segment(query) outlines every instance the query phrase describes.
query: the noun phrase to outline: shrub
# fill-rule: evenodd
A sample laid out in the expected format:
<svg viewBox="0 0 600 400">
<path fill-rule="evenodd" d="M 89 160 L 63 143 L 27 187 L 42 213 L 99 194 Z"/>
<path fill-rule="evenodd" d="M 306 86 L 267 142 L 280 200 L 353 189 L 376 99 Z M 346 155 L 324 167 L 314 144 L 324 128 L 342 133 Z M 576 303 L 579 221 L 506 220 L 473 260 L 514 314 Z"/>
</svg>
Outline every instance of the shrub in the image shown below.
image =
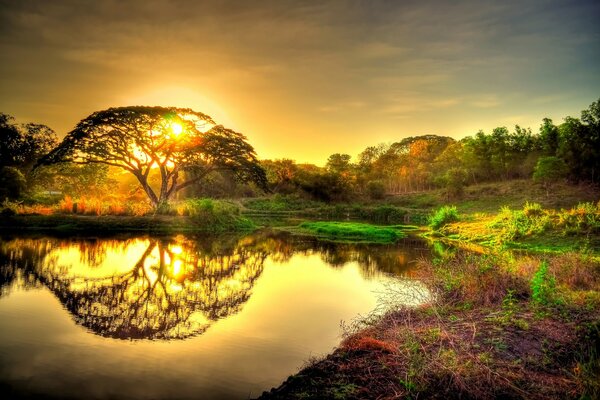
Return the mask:
<svg viewBox="0 0 600 400">
<path fill-rule="evenodd" d="M 547 157 L 540 157 L 535 167 L 533 175 L 533 180 L 541 184 L 546 189 L 547 195 L 549 195 L 549 191 L 552 184 L 566 177 L 568 173 L 568 167 L 562 159 L 552 156 Z"/>
<path fill-rule="evenodd" d="M 524 214 L 528 217 L 534 217 L 543 215 L 544 210 L 543 210 L 542 206 L 538 203 L 532 203 L 526 202 L 523 208 L 523 210 Z"/>
<path fill-rule="evenodd" d="M 0 169 L 0 200 L 9 199 L 19 199 L 25 191 L 27 183 L 25 177 L 18 168 L 6 166 L 1 168 Z"/>
<path fill-rule="evenodd" d="M 459 219 L 457 208 L 454 206 L 444 206 L 435 211 L 434 214 L 430 217 L 429 224 L 430 228 L 434 230 L 438 230 L 445 225 L 449 223 L 458 221 Z"/>
<path fill-rule="evenodd" d="M 402 223 L 406 214 L 406 211 L 396 207 L 388 205 L 381 205 L 371 210 L 370 215 L 366 218 L 372 221 L 380 223 L 396 223 L 394 224 Z"/>
<path fill-rule="evenodd" d="M 208 231 L 217 232 L 221 232 L 237 230 L 249 230 L 255 227 L 253 223 L 246 218 L 242 217 L 239 207 L 231 202 L 209 199 L 189 199 L 179 204 L 176 208 L 177 214 L 191 217 L 196 224 L 201 225 Z"/>
<path fill-rule="evenodd" d="M 546 261 L 542 261 L 539 268 L 532 277 L 531 284 L 532 300 L 539 305 L 547 306 L 554 302 L 556 286 L 555 278 L 548 273 L 548 264 Z"/>
<path fill-rule="evenodd" d="M 385 196 L 385 190 L 386 192 L 385 185 L 380 181 L 371 181 L 367 183 L 366 189 L 368 196 L 372 199 L 383 199 Z"/>
<path fill-rule="evenodd" d="M 552 225 L 551 215 L 546 211 L 537 203 L 526 203 L 523 210 L 512 210 L 507 207 L 502 207 L 501 211 L 489 226 L 501 230 L 497 237 L 502 241 L 510 241 L 521 238 L 542 233 L 549 229 Z"/>
</svg>

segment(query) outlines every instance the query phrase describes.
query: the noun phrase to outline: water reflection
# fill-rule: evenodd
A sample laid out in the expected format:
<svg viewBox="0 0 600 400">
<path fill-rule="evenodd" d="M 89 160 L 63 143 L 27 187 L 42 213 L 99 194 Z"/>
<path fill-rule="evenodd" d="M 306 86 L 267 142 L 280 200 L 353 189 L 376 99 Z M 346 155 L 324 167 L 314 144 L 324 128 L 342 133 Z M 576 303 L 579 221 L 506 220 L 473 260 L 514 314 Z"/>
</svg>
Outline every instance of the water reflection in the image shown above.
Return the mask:
<svg viewBox="0 0 600 400">
<path fill-rule="evenodd" d="M 213 255 L 195 241 L 179 237 L 171 240 L 154 238 L 123 241 L 74 241 L 17 239 L 2 243 L 0 248 L 1 276 L 3 293 L 11 282 L 17 278 L 20 286 L 44 285 L 52 291 L 77 322 L 99 335 L 113 338 L 154 339 L 184 338 L 204 332 L 212 322 L 237 312 L 250 295 L 251 288 L 262 270 L 266 253 L 241 244 Z"/>
<path fill-rule="evenodd" d="M 421 242 L 409 241 L 400 245 L 378 246 L 325 243 L 308 238 L 300 238 L 270 231 L 266 231 L 248 237 L 208 238 L 191 238 L 180 236 L 169 238 L 139 238 L 115 240 L 101 239 L 84 240 L 45 238 L 29 239 L 17 238 L 0 240 L 0 296 L 4 296 L 10 290 L 44 286 L 51 290 L 78 323 L 100 336 L 123 339 L 181 339 L 203 333 L 214 321 L 237 313 L 249 299 L 254 285 L 261 274 L 267 257 L 276 262 L 285 262 L 296 254 L 320 256 L 323 261 L 334 267 L 340 267 L 350 262 L 357 262 L 364 277 L 372 277 L 383 272 L 398 275 L 409 275 L 411 262 L 428 251 Z"/>
</svg>

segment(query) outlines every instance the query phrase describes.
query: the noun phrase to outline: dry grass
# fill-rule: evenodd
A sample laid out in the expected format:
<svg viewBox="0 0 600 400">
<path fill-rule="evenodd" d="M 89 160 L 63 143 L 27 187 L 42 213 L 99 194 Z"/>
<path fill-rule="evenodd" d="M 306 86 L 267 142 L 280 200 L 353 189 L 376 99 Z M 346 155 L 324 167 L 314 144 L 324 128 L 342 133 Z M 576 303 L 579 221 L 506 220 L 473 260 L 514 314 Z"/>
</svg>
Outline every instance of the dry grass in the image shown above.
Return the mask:
<svg viewBox="0 0 600 400">
<path fill-rule="evenodd" d="M 418 308 L 396 307 L 383 316 L 361 319 L 346 327 L 345 338 L 339 349 L 325 359 L 314 363 L 277 389 L 262 396 L 268 399 L 292 399 L 309 398 L 332 399 L 458 398 L 469 399 L 548 399 L 593 398 L 599 394 L 598 345 L 600 341 L 600 310 L 596 307 L 580 307 L 574 303 L 554 303 L 539 305 L 531 302 L 531 280 L 539 269 L 541 258 L 526 257 L 516 260 L 505 256 L 458 254 L 444 261 L 420 263 L 418 278 L 433 291 L 435 300 Z M 559 297 L 582 291 L 599 293 L 598 265 L 582 255 L 572 253 L 550 259 L 548 271 L 556 282 Z M 334 388 L 352 388 L 341 396 Z M 394 299 L 388 299 L 387 304 L 394 304 Z"/>
<path fill-rule="evenodd" d="M 65 214 L 92 215 L 98 216 L 105 215 L 117 215 L 140 216 L 151 214 L 153 210 L 151 206 L 145 202 L 138 202 L 130 201 L 120 198 L 105 198 L 89 197 L 83 196 L 79 198 L 75 199 L 69 196 L 65 196 L 54 209 L 55 212 Z"/>
</svg>

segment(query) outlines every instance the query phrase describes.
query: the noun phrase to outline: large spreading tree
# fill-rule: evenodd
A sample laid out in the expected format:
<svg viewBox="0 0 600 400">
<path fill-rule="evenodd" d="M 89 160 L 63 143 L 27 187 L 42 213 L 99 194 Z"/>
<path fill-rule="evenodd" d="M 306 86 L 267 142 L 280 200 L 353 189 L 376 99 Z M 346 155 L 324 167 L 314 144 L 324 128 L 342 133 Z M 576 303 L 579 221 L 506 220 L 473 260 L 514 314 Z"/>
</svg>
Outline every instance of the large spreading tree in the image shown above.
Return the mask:
<svg viewBox="0 0 600 400">
<path fill-rule="evenodd" d="M 253 147 L 248 143 L 244 135 L 216 124 L 208 115 L 185 108 L 165 107 L 131 106 L 114 108 L 96 112 L 79 122 L 57 147 L 41 160 L 39 164 L 52 164 L 66 162 L 85 164 L 97 163 L 125 169 L 134 175 L 155 207 L 165 203 L 177 192 L 184 188 L 201 181 L 205 176 L 214 171 L 231 170 L 239 180 L 245 182 L 255 182 L 259 187 L 266 188 L 266 176 L 256 157 Z M 153 188 L 149 182 L 149 176 L 156 171 L 160 174 L 160 187 Z"/>
</svg>

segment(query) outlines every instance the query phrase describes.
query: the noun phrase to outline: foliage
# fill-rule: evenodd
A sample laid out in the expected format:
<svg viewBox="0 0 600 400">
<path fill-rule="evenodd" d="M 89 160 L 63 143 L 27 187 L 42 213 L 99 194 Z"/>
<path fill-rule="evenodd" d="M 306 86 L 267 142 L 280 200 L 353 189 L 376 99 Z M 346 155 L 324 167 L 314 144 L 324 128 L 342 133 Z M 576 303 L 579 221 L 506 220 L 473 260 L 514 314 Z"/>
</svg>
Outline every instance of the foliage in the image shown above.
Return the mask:
<svg viewBox="0 0 600 400">
<path fill-rule="evenodd" d="M 105 196 L 115 192 L 117 186 L 117 182 L 114 178 L 110 176 L 108 166 L 101 164 L 86 164 L 82 165 L 73 163 L 62 163 L 41 167 L 36 169 L 33 175 L 32 183 L 38 192 L 49 192 L 76 197 L 86 196 L 93 192 L 95 196 Z"/>
<path fill-rule="evenodd" d="M 10 217 L 15 215 L 18 214 L 20 204 L 16 202 L 10 201 L 8 199 L 4 199 L 2 202 L 1 207 L 0 216 L 5 217 Z"/>
<path fill-rule="evenodd" d="M 23 124 L 14 124 L 12 116 L 6 114 L 0 113 L 0 166 L 10 166 L 19 168 L 25 174 L 29 172 L 38 159 L 50 151 L 57 144 L 57 138 L 55 132 L 45 125 L 31 123 Z"/>
<path fill-rule="evenodd" d="M 385 243 L 393 242 L 405 236 L 402 230 L 403 226 L 378 226 L 361 223 L 337 222 L 322 222 L 303 222 L 299 227 L 310 232 L 323 237 L 338 240 L 344 240 L 361 241 Z"/>
<path fill-rule="evenodd" d="M 503 241 L 511 241 L 528 236 L 542 233 L 549 227 L 550 221 L 547 215 L 532 210 L 537 210 L 542 207 L 537 204 L 533 206 L 526 202 L 525 211 L 519 210 L 513 211 L 507 207 L 503 207 L 498 215 L 492 223 L 491 227 L 500 229 L 499 239 Z"/>
<path fill-rule="evenodd" d="M 535 167 L 533 175 L 533 180 L 540 183 L 548 190 L 551 184 L 565 178 L 568 172 L 568 168 L 565 162 L 560 158 L 553 156 L 549 156 L 545 157 L 540 157 Z"/>
<path fill-rule="evenodd" d="M 352 167 L 350 162 L 351 156 L 347 154 L 336 153 L 329 156 L 326 165 L 326 169 L 330 172 L 341 174 L 348 173 Z"/>
<path fill-rule="evenodd" d="M 379 199 L 383 199 L 385 196 L 385 186 L 383 182 L 379 180 L 374 180 L 376 181 L 369 181 L 367 184 L 366 189 L 367 193 L 370 198 L 375 200 Z"/>
<path fill-rule="evenodd" d="M 239 207 L 231 202 L 208 199 L 189 199 L 176 206 L 177 215 L 189 216 L 194 223 L 205 226 L 209 231 L 218 232 L 246 230 L 251 230 L 255 228 L 254 224 L 249 220 L 241 215 Z"/>
<path fill-rule="evenodd" d="M 531 282 L 532 301 L 538 305 L 547 306 L 552 304 L 555 299 L 556 281 L 554 277 L 549 274 L 548 269 L 548 263 L 543 260 L 538 269 L 533 276 Z"/>
<path fill-rule="evenodd" d="M 58 147 L 40 161 L 41 165 L 68 162 L 85 164 L 98 163 L 121 168 L 133 174 L 137 179 L 155 208 L 166 202 L 178 191 L 201 181 L 204 176 L 215 170 L 232 170 L 241 181 L 253 181 L 262 186 L 266 186 L 265 173 L 258 163 L 253 149 L 243 135 L 219 125 L 214 125 L 214 121 L 207 115 L 188 109 L 169 107 L 138 107 L 113 108 L 96 112 L 79 122 L 75 129 L 68 134 Z M 160 185 L 158 191 L 149 184 L 148 177 L 153 169 L 160 171 Z M 185 180 L 179 181 L 183 174 Z"/>
<path fill-rule="evenodd" d="M 27 182 L 25 177 L 19 169 L 9 166 L 0 167 L 0 200 L 9 199 L 19 199 L 26 190 Z"/>
<path fill-rule="evenodd" d="M 443 206 L 434 212 L 430 218 L 429 223 L 429 227 L 434 230 L 438 230 L 446 224 L 458 221 L 459 217 L 457 209 L 455 206 Z"/>
<path fill-rule="evenodd" d="M 445 188 L 446 194 L 447 199 L 456 199 L 462 197 L 464 192 L 464 188 L 467 178 L 466 170 L 462 168 L 458 167 L 453 167 L 448 170 L 442 177 L 442 181 Z"/>
<path fill-rule="evenodd" d="M 272 197 L 252 199 L 245 201 L 244 204 L 247 208 L 254 210 L 269 211 L 290 211 L 305 210 L 305 209 L 322 207 L 324 203 L 317 202 L 299 197 L 299 196 L 275 194 Z"/>
<path fill-rule="evenodd" d="M 497 237 L 501 241 L 512 241 L 518 239 L 541 234 L 552 230 L 557 231 L 564 235 L 580 235 L 600 232 L 600 207 L 591 203 L 581 203 L 569 210 L 544 210 L 540 204 L 526 202 L 522 210 L 513 210 L 504 206 L 498 216 L 491 222 L 490 227 L 499 230 Z"/>
</svg>

